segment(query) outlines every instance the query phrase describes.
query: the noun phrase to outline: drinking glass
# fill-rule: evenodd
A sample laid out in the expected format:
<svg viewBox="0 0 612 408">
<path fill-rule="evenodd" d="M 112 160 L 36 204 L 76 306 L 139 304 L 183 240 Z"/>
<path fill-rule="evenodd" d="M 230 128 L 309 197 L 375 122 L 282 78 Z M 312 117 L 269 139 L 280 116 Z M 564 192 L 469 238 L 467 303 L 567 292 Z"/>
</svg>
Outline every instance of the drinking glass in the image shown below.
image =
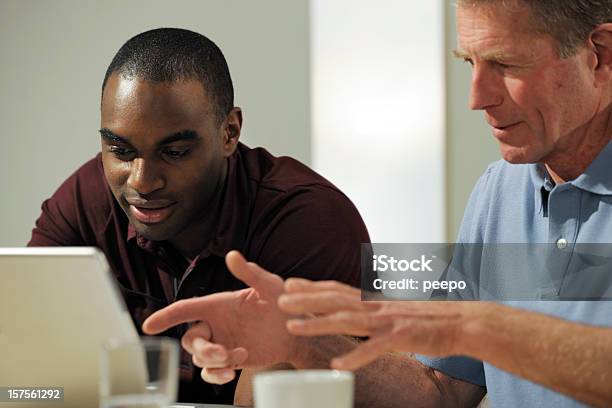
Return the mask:
<svg viewBox="0 0 612 408">
<path fill-rule="evenodd" d="M 179 348 L 177 340 L 163 337 L 144 337 L 137 341 L 123 341 L 111 340 L 104 345 L 101 356 L 100 389 L 100 408 L 158 408 L 167 407 L 176 400 L 178 383 L 179 361 Z"/>
</svg>

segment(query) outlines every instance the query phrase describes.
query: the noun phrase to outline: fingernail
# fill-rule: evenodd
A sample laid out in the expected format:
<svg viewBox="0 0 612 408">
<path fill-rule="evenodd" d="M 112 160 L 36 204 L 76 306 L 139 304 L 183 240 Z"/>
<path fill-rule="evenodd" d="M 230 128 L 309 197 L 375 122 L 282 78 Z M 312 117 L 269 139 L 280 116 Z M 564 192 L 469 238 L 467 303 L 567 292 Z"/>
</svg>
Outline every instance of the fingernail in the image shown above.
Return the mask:
<svg viewBox="0 0 612 408">
<path fill-rule="evenodd" d="M 211 357 L 214 359 L 219 360 L 224 360 L 226 357 L 225 353 L 220 351 L 214 351 L 211 353 Z"/>
<path fill-rule="evenodd" d="M 228 372 L 224 372 L 221 374 L 221 378 L 224 380 L 229 380 L 233 377 L 234 373 L 229 371 Z"/>
</svg>

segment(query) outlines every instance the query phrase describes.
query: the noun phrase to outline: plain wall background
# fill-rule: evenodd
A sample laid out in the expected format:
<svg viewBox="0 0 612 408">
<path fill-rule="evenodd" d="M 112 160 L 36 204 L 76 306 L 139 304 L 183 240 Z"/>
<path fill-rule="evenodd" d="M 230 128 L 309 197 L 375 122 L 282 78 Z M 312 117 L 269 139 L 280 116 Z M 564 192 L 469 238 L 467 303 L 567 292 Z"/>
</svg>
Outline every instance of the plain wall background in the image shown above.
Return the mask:
<svg viewBox="0 0 612 408">
<path fill-rule="evenodd" d="M 445 242 L 444 124 L 445 120 L 444 85 L 444 4 L 442 0 L 415 2 L 403 0 L 379 0 L 374 4 L 369 0 L 311 0 L 312 134 L 313 167 L 327 176 L 351 198 L 359 209 L 374 242 Z"/>
<path fill-rule="evenodd" d="M 241 140 L 250 145 L 263 145 L 275 155 L 290 155 L 308 164 L 310 159 L 309 21 L 307 0 L 269 0 L 247 1 L 234 0 L 130 1 L 0 0 L 0 50 L 2 61 L 0 80 L 0 121 L 2 125 L 0 156 L 0 184 L 2 195 L 2 212 L 0 216 L 0 246 L 22 246 L 28 241 L 43 200 L 51 195 L 64 179 L 99 150 L 99 118 L 100 88 L 106 68 L 119 47 L 132 36 L 148 29 L 169 26 L 191 29 L 210 37 L 224 51 L 235 86 L 235 104 L 242 107 L 245 121 Z"/>
</svg>

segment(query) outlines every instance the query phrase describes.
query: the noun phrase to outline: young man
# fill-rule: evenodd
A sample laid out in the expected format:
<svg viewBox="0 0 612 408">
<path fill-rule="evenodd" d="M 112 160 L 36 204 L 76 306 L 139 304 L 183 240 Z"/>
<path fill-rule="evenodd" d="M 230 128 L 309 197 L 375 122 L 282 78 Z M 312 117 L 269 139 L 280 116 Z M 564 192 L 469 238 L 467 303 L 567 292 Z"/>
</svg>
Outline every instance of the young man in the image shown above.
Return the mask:
<svg viewBox="0 0 612 408">
<path fill-rule="evenodd" d="M 355 207 L 337 188 L 301 163 L 286 157 L 276 158 L 262 148 L 250 149 L 239 142 L 242 120 L 241 109 L 233 106 L 233 86 L 225 59 L 217 46 L 201 34 L 181 29 L 157 29 L 137 35 L 122 46 L 108 67 L 102 86 L 101 117 L 101 153 L 85 164 L 64 182 L 50 199 L 44 202 L 29 245 L 34 246 L 97 246 L 103 250 L 116 277 L 133 318 L 139 328 L 147 316 L 177 300 L 245 287 L 227 271 L 223 258 L 229 250 L 238 249 L 283 277 L 300 276 L 316 279 L 336 279 L 358 286 L 360 243 L 369 241 L 366 229 Z M 232 403 L 236 382 L 223 386 L 213 386 L 203 382 L 189 355 L 182 355 L 179 401 Z M 179 326 L 165 334 L 179 338 L 187 329 Z M 233 316 L 219 316 L 232 322 Z"/>
</svg>

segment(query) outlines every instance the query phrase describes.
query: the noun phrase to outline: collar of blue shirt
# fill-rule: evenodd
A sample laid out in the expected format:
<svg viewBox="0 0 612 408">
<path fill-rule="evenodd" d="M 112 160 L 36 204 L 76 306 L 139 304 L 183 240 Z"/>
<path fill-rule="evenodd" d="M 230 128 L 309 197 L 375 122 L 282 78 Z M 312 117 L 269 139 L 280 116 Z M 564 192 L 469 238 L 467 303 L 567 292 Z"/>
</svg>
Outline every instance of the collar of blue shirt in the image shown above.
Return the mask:
<svg viewBox="0 0 612 408">
<path fill-rule="evenodd" d="M 575 187 L 595 194 L 604 195 L 612 195 L 612 140 L 606 146 L 589 166 L 584 173 L 569 183 Z M 543 164 L 538 163 L 530 165 L 530 174 L 535 190 L 540 191 L 543 187 L 550 192 L 554 186 Z"/>
</svg>

